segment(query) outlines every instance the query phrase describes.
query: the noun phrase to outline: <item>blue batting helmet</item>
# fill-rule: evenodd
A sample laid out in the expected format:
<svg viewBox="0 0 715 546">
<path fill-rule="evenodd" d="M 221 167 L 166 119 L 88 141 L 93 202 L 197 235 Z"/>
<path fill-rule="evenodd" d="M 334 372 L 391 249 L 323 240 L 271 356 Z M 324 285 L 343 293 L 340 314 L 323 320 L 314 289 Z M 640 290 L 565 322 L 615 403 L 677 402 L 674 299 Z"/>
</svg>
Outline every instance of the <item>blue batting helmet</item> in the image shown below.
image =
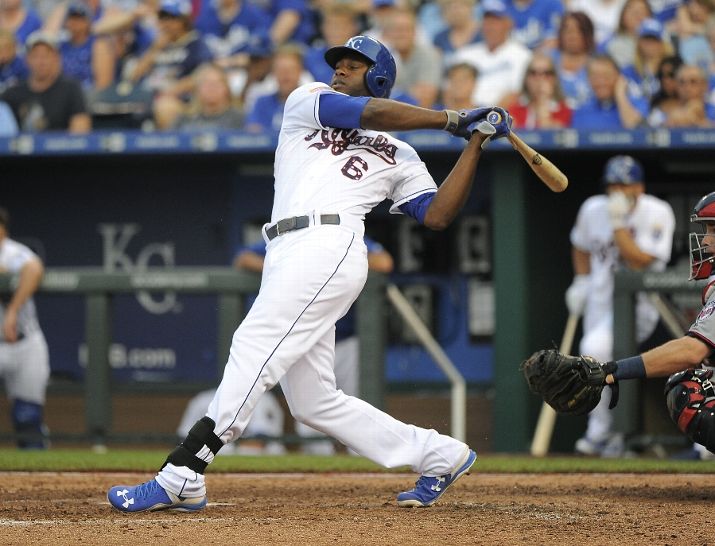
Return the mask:
<svg viewBox="0 0 715 546">
<path fill-rule="evenodd" d="M 324 56 L 326 61 L 334 69 L 339 61 L 349 52 L 357 52 L 367 59 L 372 65 L 365 74 L 365 84 L 370 94 L 375 97 L 382 98 L 388 98 L 396 78 L 396 63 L 391 53 L 383 44 L 371 37 L 359 35 L 351 38 L 342 46 L 336 46 L 327 50 Z"/>
<path fill-rule="evenodd" d="M 644 180 L 642 165 L 637 160 L 630 156 L 626 155 L 618 155 L 609 159 L 605 166 L 603 174 L 603 183 L 607 185 L 610 184 L 627 184 L 642 183 Z"/>
</svg>

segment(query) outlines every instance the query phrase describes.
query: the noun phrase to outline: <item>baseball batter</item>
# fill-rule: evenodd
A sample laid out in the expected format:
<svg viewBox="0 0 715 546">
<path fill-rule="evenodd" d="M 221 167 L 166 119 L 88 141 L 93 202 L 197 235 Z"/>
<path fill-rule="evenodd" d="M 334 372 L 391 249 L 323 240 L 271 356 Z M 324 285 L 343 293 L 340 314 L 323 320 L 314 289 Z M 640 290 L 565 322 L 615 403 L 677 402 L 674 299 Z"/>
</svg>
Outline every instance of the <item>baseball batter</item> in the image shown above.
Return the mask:
<svg viewBox="0 0 715 546">
<path fill-rule="evenodd" d="M 0 375 L 4 378 L 7 395 L 11 403 L 11 416 L 19 448 L 46 448 L 46 430 L 43 420 L 45 394 L 50 372 L 48 347 L 38 321 L 35 305 L 32 296 L 40 284 L 44 269 L 41 260 L 26 246 L 9 238 L 9 214 L 0 207 L 0 272 L 18 275 L 18 284 L 12 294 L 0 294 Z"/>
<path fill-rule="evenodd" d="M 172 451 L 155 479 L 137 486 L 114 486 L 107 493 L 112 506 L 125 512 L 167 509 L 194 511 L 207 505 L 204 472 L 222 446 L 242 434 L 260 396 L 279 380 L 294 418 L 332 437 L 362 455 L 386 467 L 408 466 L 421 475 L 414 488 L 397 496 L 399 506 L 430 506 L 475 463 L 476 453 L 454 438 L 401 422 L 361 400 L 337 390 L 333 366 L 336 321 L 345 314 L 362 289 L 367 275 L 367 252 L 363 239 L 365 214 L 385 199 L 392 200 L 391 212 L 407 214 L 431 229 L 443 229 L 451 223 L 468 198 L 482 149 L 489 139 L 508 136 L 511 120 L 506 110 L 482 108 L 463 112 L 430 110 L 388 100 L 396 75 L 395 61 L 385 46 L 370 37 L 355 36 L 344 45 L 329 49 L 324 56 L 335 72 L 330 86 L 322 83 L 307 84 L 294 91 L 287 100 L 275 158 L 275 194 L 271 220 L 263 229 L 267 250 L 260 291 L 248 314 L 234 335 L 224 375 L 206 416 L 196 423 L 183 442 Z M 413 148 L 385 131 L 440 128 L 470 140 L 439 189 Z"/>
<path fill-rule="evenodd" d="M 605 362 L 613 359 L 613 293 L 614 271 L 622 269 L 661 271 L 670 259 L 675 224 L 674 213 L 668 203 L 646 193 L 642 167 L 633 157 L 620 155 L 610 159 L 604 169 L 603 180 L 607 195 L 597 195 L 586 200 L 581 207 L 571 234 L 572 254 L 575 277 L 566 294 L 566 302 L 570 313 L 579 315 L 583 313 L 583 335 L 579 352 Z M 585 454 L 619 454 L 603 452 L 611 437 L 612 415 L 608 408 L 611 390 L 607 390 L 601 402 L 589 416 L 586 434 L 576 444 L 576 451 Z M 657 309 L 640 293 L 636 308 L 637 341 L 642 342 L 652 334 L 658 322 Z"/>
</svg>

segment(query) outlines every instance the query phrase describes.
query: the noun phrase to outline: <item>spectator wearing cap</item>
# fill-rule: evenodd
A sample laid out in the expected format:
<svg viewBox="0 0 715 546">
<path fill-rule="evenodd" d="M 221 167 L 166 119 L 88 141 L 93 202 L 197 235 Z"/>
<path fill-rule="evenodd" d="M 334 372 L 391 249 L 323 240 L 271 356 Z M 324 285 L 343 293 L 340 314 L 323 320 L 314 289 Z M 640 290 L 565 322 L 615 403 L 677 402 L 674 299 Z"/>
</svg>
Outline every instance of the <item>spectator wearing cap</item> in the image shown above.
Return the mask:
<svg viewBox="0 0 715 546">
<path fill-rule="evenodd" d="M 617 29 L 614 32 L 606 41 L 598 46 L 601 51 L 610 55 L 618 64 L 621 69 L 634 63 L 635 57 L 636 45 L 639 35 L 639 30 L 642 22 L 646 19 L 653 17 L 653 13 L 648 0 L 626 0 L 621 12 Z"/>
<path fill-rule="evenodd" d="M 458 49 L 464 46 L 476 43 L 481 40 L 480 24 L 474 13 L 475 0 L 438 0 L 442 18 L 446 24 L 446 28 L 437 33 L 434 38 L 433 42 L 446 58 Z"/>
<path fill-rule="evenodd" d="M 26 44 L 29 73 L 28 79 L 7 89 L 0 97 L 4 101 L 10 106 L 22 132 L 38 132 L 58 130 L 64 130 L 75 133 L 82 133 L 91 130 L 91 119 L 87 111 L 84 96 L 79 83 L 62 75 L 62 64 L 57 42 L 52 35 L 38 31 L 30 35 Z"/>
<path fill-rule="evenodd" d="M 235 107 L 234 102 L 226 73 L 222 67 L 212 63 L 205 63 L 198 68 L 192 76 L 194 83 L 191 102 L 185 112 L 180 116 L 175 124 L 174 128 L 181 130 L 232 129 L 239 129 L 243 123 L 243 117 L 240 111 Z"/>
<path fill-rule="evenodd" d="M 383 36 L 386 44 L 395 58 L 398 67 L 397 76 L 395 83 L 396 95 L 400 92 L 406 93 L 415 99 L 418 105 L 427 108 L 431 107 L 437 99 L 442 73 L 442 60 L 439 51 L 431 44 L 419 42 L 417 38 L 417 20 L 413 11 L 406 8 L 400 8 L 395 10 L 386 23 Z"/>
<path fill-rule="evenodd" d="M 676 76 L 676 90 L 678 101 L 677 105 L 669 110 L 662 124 L 667 127 L 713 127 L 715 123 L 715 106 L 706 102 L 708 84 L 706 74 L 699 66 L 684 64 L 677 69 Z"/>
<path fill-rule="evenodd" d="M 38 14 L 33 10 L 25 7 L 22 0 L 2 0 L 0 3 L 0 29 L 9 31 L 14 34 L 18 44 L 25 44 L 30 35 L 42 27 L 42 21 Z"/>
<path fill-rule="evenodd" d="M 114 79 L 114 64 L 107 61 L 107 56 L 112 57 L 108 49 L 108 45 L 102 42 L 106 38 L 98 38 L 91 33 L 91 15 L 88 7 L 82 3 L 76 2 L 68 5 L 64 27 L 67 33 L 66 39 L 61 42 L 59 50 L 62 57 L 63 69 L 63 74 L 80 82 L 85 90 L 89 91 L 95 88 L 102 89 L 111 84 Z"/>
<path fill-rule="evenodd" d="M 272 21 L 265 12 L 246 0 L 217 0 L 212 2 L 203 2 L 196 23 L 196 28 L 202 35 L 211 50 L 214 57 L 214 62 L 225 68 L 232 68 L 245 67 L 248 62 L 248 55 L 247 51 L 253 35 L 267 35 Z"/>
<path fill-rule="evenodd" d="M 588 77 L 592 92 L 591 98 L 574 110 L 572 120 L 572 128 L 584 130 L 610 130 L 631 129 L 641 124 L 648 113 L 648 103 L 641 97 L 633 97 L 628 95 L 628 83 L 621 73 L 617 64 L 612 58 L 604 54 L 595 54 L 588 63 Z"/>
<path fill-rule="evenodd" d="M 505 3 L 500 0 L 484 0 L 481 4 L 484 13 L 482 25 L 483 42 L 463 47 L 454 53 L 453 62 L 468 62 L 475 66 L 479 74 L 479 84 L 476 89 L 474 97 L 475 104 L 482 106 L 498 104 L 505 105 L 512 102 L 520 90 L 525 72 L 532 55 L 531 51 L 522 44 L 510 37 L 513 23 Z"/>
<path fill-rule="evenodd" d="M 345 44 L 350 37 L 359 34 L 360 27 L 356 12 L 348 5 L 339 4 L 329 6 L 321 12 L 322 18 L 320 26 L 321 39 L 307 50 L 304 59 L 305 68 L 312 74 L 314 80 L 330 84 L 334 71 L 325 60 L 324 54 L 329 48 Z"/>
<path fill-rule="evenodd" d="M 8 30 L 0 29 L 0 94 L 9 87 L 25 79 L 28 74 L 27 66 L 23 58 L 19 55 L 15 35 Z"/>
<path fill-rule="evenodd" d="M 561 20 L 558 33 L 557 48 L 550 52 L 558 73 L 561 88 L 571 109 L 578 107 L 591 97 L 591 88 L 588 81 L 587 64 L 595 49 L 594 28 L 590 18 L 584 12 L 567 12 Z"/>
<path fill-rule="evenodd" d="M 140 82 L 144 89 L 155 93 L 156 97 L 153 104 L 154 118 L 157 128 L 164 129 L 171 127 L 184 108 L 184 101 L 188 101 L 193 83 L 190 75 L 201 64 L 212 60 L 211 52 L 197 31 L 193 28 L 191 3 L 187 0 L 162 0 L 157 14 L 159 22 L 159 32 L 152 45 L 138 61 L 130 77 L 131 82 Z"/>
<path fill-rule="evenodd" d="M 649 102 L 658 90 L 660 82 L 657 77 L 658 67 L 664 58 L 673 54 L 673 48 L 670 42 L 664 35 L 664 28 L 658 20 L 649 17 L 641 23 L 639 30 L 639 37 L 637 43 L 634 63 L 621 71 L 628 81 L 631 95 L 642 96 Z"/>
<path fill-rule="evenodd" d="M 472 109 L 476 107 L 473 101 L 473 97 L 478 83 L 478 74 L 476 68 L 472 65 L 468 63 L 458 63 L 450 66 L 446 71 L 440 97 L 441 101 L 435 104 L 432 108 L 439 110 L 449 109 L 453 110 Z"/>
<path fill-rule="evenodd" d="M 565 8 L 560 0 L 507 0 L 507 6 L 514 24 L 512 37 L 531 49 L 550 49 L 556 46 L 557 40 L 557 31 Z"/>
<path fill-rule="evenodd" d="M 568 0 L 568 11 L 580 11 L 585 13 L 594 24 L 595 36 L 595 40 L 597 44 L 603 43 L 607 38 L 613 34 L 617 27 L 621 11 L 626 0 Z"/>
<path fill-rule="evenodd" d="M 285 103 L 289 95 L 302 84 L 301 78 L 304 70 L 302 48 L 297 44 L 287 44 L 278 48 L 273 57 L 271 73 L 277 84 L 277 91 L 258 97 L 253 106 L 246 116 L 245 128 L 250 131 L 279 132 L 282 122 Z"/>
<path fill-rule="evenodd" d="M 512 116 L 514 127 L 532 130 L 539 129 L 559 129 L 571 126 L 572 111 L 566 103 L 560 87 L 557 73 L 551 57 L 541 52 L 536 52 L 532 58 L 528 66 L 521 93 L 516 101 L 506 108 Z"/>
</svg>

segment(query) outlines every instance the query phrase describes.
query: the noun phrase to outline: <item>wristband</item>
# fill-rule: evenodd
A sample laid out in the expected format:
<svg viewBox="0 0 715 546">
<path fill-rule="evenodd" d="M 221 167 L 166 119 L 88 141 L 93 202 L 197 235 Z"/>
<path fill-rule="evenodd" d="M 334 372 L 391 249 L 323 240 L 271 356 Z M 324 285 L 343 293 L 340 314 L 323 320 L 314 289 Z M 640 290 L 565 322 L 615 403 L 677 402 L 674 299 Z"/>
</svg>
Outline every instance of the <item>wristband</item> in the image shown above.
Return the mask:
<svg viewBox="0 0 715 546">
<path fill-rule="evenodd" d="M 458 127 L 459 123 L 459 113 L 454 110 L 444 110 L 447 116 L 447 122 L 443 129 L 444 130 L 451 133 L 454 133 Z"/>
<path fill-rule="evenodd" d="M 617 380 L 641 378 L 646 377 L 646 372 L 644 362 L 641 356 L 636 356 L 619 360 L 615 362 L 617 367 L 613 374 L 614 378 Z"/>
</svg>

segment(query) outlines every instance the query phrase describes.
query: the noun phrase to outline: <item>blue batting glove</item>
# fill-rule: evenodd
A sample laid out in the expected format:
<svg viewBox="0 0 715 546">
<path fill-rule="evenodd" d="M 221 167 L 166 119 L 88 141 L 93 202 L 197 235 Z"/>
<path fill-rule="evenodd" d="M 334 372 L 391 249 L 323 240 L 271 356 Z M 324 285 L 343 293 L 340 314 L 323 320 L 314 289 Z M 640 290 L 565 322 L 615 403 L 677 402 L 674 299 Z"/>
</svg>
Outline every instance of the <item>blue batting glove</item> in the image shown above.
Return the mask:
<svg viewBox="0 0 715 546">
<path fill-rule="evenodd" d="M 444 110 L 447 112 L 448 122 L 444 129 L 456 136 L 464 138 L 468 140 L 471 136 L 472 131 L 469 130 L 469 127 L 477 122 L 484 120 L 492 108 L 484 107 L 486 108 L 477 108 L 469 110 L 460 110 L 459 112 L 452 110 Z"/>
</svg>

